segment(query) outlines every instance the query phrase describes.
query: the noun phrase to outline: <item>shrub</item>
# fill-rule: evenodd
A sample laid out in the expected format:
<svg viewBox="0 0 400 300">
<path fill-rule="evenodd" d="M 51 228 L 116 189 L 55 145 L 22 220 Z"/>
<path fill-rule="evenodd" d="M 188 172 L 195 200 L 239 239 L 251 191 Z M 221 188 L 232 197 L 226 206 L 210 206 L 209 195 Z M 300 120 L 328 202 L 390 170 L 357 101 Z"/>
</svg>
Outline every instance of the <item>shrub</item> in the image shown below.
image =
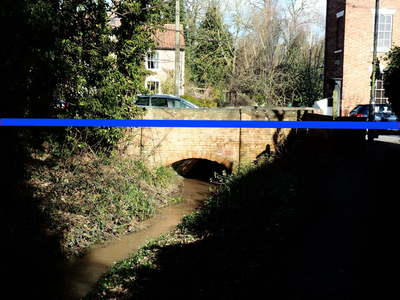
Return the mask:
<svg viewBox="0 0 400 300">
<path fill-rule="evenodd" d="M 92 157 L 79 158 L 74 157 L 66 161 L 51 159 L 42 159 L 30 167 L 30 185 L 37 191 L 35 195 L 40 210 L 48 216 L 49 222 L 47 231 L 49 235 L 61 235 L 60 245 L 62 250 L 67 256 L 82 254 L 91 244 L 104 241 L 113 236 L 117 236 L 140 229 L 140 221 L 153 217 L 159 208 L 178 201 L 176 180 L 177 174 L 172 168 L 162 166 L 151 170 L 142 160 L 127 160 L 116 157 L 107 159 L 106 161 Z"/>
<path fill-rule="evenodd" d="M 198 106 L 203 107 L 217 107 L 217 102 L 211 100 L 205 99 L 199 99 L 192 96 L 186 95 L 180 97 L 182 98 L 189 101 Z"/>
<path fill-rule="evenodd" d="M 397 116 L 400 116 L 400 96 L 399 98 L 400 88 L 399 84 L 400 76 L 400 47 L 397 46 L 392 49 L 384 60 L 389 62 L 387 67 L 384 73 L 384 83 L 385 93 L 388 98 L 393 110 Z"/>
</svg>

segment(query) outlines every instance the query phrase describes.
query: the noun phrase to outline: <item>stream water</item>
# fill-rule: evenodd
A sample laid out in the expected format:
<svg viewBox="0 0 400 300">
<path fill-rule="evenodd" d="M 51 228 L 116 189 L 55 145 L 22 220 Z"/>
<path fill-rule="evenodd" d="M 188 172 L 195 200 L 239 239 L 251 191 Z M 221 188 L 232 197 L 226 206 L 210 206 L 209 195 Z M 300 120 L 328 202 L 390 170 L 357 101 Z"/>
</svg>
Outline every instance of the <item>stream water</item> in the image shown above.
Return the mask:
<svg viewBox="0 0 400 300">
<path fill-rule="evenodd" d="M 101 276 L 107 272 L 116 262 L 126 259 L 138 250 L 139 247 L 143 245 L 147 237 L 155 237 L 162 233 L 166 233 L 173 230 L 183 216 L 195 210 L 206 199 L 209 194 L 209 188 L 213 186 L 211 183 L 195 179 L 184 179 L 184 184 L 182 190 L 183 202 L 162 209 L 158 215 L 152 219 L 145 222 L 146 230 L 128 234 L 120 238 L 116 238 L 109 242 L 91 247 L 85 256 L 70 262 L 66 269 L 58 292 L 61 294 L 56 297 L 57 299 L 70 300 L 79 299 L 91 291 Z"/>
</svg>

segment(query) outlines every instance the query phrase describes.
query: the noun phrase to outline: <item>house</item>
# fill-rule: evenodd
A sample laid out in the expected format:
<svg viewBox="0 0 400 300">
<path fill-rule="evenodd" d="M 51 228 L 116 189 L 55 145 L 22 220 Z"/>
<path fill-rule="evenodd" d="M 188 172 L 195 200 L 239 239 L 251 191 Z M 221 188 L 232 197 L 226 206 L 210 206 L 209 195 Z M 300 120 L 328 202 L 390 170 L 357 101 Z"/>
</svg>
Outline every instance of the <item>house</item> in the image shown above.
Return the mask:
<svg viewBox="0 0 400 300">
<path fill-rule="evenodd" d="M 373 58 L 373 43 L 375 8 L 375 0 L 327 0 L 325 60 L 324 81 L 324 98 L 332 97 L 337 99 L 337 116 L 347 116 L 350 111 L 359 104 L 368 104 L 370 100 L 372 66 Z M 384 71 L 386 64 L 383 58 L 393 45 L 400 45 L 400 0 L 380 0 L 378 24 L 378 41 L 377 53 L 380 64 L 381 71 Z M 377 80 L 375 92 L 376 103 L 387 103 L 388 99 L 385 97 L 382 80 Z"/>
<path fill-rule="evenodd" d="M 166 24 L 163 29 L 157 30 L 154 37 L 156 46 L 154 52 L 150 52 L 147 54 L 145 63 L 146 69 L 153 73 L 146 78 L 145 85 L 151 92 L 173 94 L 175 90 L 175 24 Z M 180 27 L 180 95 L 184 95 L 185 51 L 185 47 L 182 23 Z"/>
<path fill-rule="evenodd" d="M 153 36 L 155 43 L 155 50 L 147 53 L 145 60 L 145 68 L 150 71 L 150 75 L 146 77 L 144 84 L 146 88 L 155 93 L 159 94 L 163 93 L 168 94 L 174 94 L 175 90 L 175 28 L 175 24 L 167 24 L 157 30 Z M 180 28 L 180 95 L 184 95 L 185 54 L 185 45 L 183 31 L 183 26 L 181 23 Z M 111 27 L 117 27 L 121 26 L 121 21 L 116 15 L 110 12 L 109 15 Z"/>
</svg>

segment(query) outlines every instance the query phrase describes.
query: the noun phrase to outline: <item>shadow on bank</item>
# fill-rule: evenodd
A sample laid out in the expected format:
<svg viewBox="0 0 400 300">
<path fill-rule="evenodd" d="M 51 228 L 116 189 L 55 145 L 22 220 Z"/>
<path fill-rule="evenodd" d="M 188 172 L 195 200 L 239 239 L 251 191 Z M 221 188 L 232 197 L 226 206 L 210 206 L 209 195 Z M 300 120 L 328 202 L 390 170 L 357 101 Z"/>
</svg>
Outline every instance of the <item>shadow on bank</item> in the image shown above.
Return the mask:
<svg viewBox="0 0 400 300">
<path fill-rule="evenodd" d="M 26 168 L 27 163 L 32 164 L 34 160 L 26 149 L 27 143 L 35 133 L 24 128 L 1 127 L 2 146 L 0 152 L 0 198 L 0 235 L 1 243 L 0 254 L 3 259 L 1 270 L 2 272 L 1 289 L 5 297 L 16 299 L 52 299 L 51 294 L 52 281 L 62 260 L 57 236 L 50 237 L 46 235 L 46 229 L 49 224 L 49 220 L 45 213 L 39 209 L 40 199 L 34 198 L 35 190 L 29 187 L 27 183 L 31 175 Z"/>
<path fill-rule="evenodd" d="M 325 209 L 325 204 L 318 196 L 318 189 L 312 185 L 319 177 L 322 171 L 310 169 L 309 165 L 318 165 L 318 160 L 313 155 L 314 150 L 319 150 L 317 144 L 324 147 L 332 141 L 328 133 L 293 129 L 286 138 L 278 128 L 273 137 L 274 148 L 280 157 L 272 161 L 271 145 L 266 145 L 266 151 L 259 154 L 256 168 L 243 169 L 235 176 L 220 176 L 225 183 L 203 209 L 185 218 L 177 231 L 173 242 L 166 246 L 148 245 L 148 255 L 135 258 L 126 268 L 117 266 L 108 277 L 111 282 L 116 282 L 114 289 L 107 289 L 105 298 L 134 297 L 138 299 L 152 299 L 156 297 L 179 297 L 188 296 L 198 299 L 208 297 L 224 299 L 257 296 L 261 293 L 273 294 L 280 293 L 283 299 L 287 289 L 283 271 L 287 263 L 287 255 L 294 236 L 296 226 L 300 226 Z M 27 188 L 26 182 L 30 179 L 25 167 L 26 162 L 32 163 L 32 159 L 19 142 L 24 139 L 25 130 L 6 128 L 1 128 L 3 138 L 11 143 L 1 149 L 1 223 L 2 256 L 6 260 L 3 269 L 3 291 L 13 291 L 17 299 L 52 299 L 52 288 L 58 288 L 52 283 L 61 260 L 58 237 L 47 237 L 45 232 L 49 222 L 46 214 L 39 209 L 41 200 L 33 197 L 35 190 Z M 196 242 L 190 243 L 184 239 L 189 233 L 198 237 Z"/>
<path fill-rule="evenodd" d="M 333 152 L 340 149 L 343 137 L 332 132 L 301 130 L 292 130 L 286 137 L 282 137 L 282 129 L 277 129 L 273 137 L 275 153 L 271 153 L 271 145 L 266 145 L 266 150 L 258 155 L 257 163 L 252 167 L 242 167 L 236 175 L 219 177 L 225 182 L 206 203 L 202 209 L 183 218 L 174 233 L 167 237 L 162 237 L 146 244 L 139 253 L 127 260 L 116 264 L 100 282 L 96 290 L 84 299 L 154 299 L 159 297 L 178 298 L 189 297 L 195 299 L 239 299 L 263 296 L 278 299 L 289 299 L 291 286 L 287 279 L 284 271 L 288 266 L 293 244 L 297 237 L 298 229 L 304 226 L 329 208 L 325 200 L 322 196 L 325 191 L 317 184 L 332 165 L 316 152 Z M 317 145 L 323 145 L 328 141 L 331 146 L 320 150 Z M 279 120 L 284 119 L 284 114 L 276 116 Z M 305 118 L 315 118 L 318 116 L 305 116 Z M 331 140 L 335 135 L 338 141 Z"/>
</svg>

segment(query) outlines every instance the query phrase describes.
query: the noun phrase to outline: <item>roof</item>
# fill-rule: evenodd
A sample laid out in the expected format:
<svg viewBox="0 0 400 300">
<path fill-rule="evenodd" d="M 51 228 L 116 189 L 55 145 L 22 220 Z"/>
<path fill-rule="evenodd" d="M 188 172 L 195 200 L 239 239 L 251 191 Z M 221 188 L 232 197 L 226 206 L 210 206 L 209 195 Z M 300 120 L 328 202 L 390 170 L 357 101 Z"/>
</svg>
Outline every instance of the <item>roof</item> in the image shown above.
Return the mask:
<svg viewBox="0 0 400 300">
<path fill-rule="evenodd" d="M 158 28 L 155 33 L 155 42 L 157 50 L 175 50 L 175 24 L 165 24 L 163 27 L 166 29 Z M 110 24 L 113 28 L 121 26 L 121 20 L 115 14 L 110 12 L 108 15 L 110 20 Z M 183 31 L 183 26 L 184 25 L 180 24 L 180 50 L 183 51 L 185 50 L 185 45 Z"/>
<path fill-rule="evenodd" d="M 155 36 L 156 49 L 159 50 L 175 50 L 175 24 L 166 24 L 163 26 L 165 30 L 160 28 L 156 31 Z M 180 49 L 181 51 L 185 50 L 185 45 L 183 31 L 183 26 L 184 25 L 180 24 Z"/>
</svg>

